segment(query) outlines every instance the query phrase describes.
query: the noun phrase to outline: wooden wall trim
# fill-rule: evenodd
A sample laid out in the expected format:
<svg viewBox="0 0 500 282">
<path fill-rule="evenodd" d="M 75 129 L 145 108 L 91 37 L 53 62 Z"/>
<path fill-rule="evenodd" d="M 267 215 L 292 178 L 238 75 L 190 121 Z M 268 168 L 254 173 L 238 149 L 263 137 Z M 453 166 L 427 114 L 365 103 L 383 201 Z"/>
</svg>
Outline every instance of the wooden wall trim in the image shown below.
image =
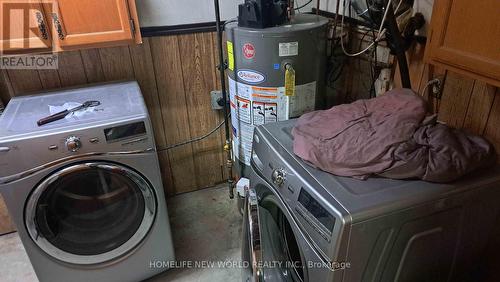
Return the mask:
<svg viewBox="0 0 500 282">
<path fill-rule="evenodd" d="M 15 226 L 11 220 L 11 218 L 8 211 L 5 203 L 2 196 L 0 194 L 0 235 L 4 235 L 5 234 L 10 233 L 16 230 Z"/>
<path fill-rule="evenodd" d="M 211 110 L 209 92 L 214 89 L 221 89 L 216 67 L 217 57 L 215 32 L 200 33 L 144 38 L 144 44 L 131 46 L 82 50 L 59 53 L 61 67 L 57 70 L 0 70 L 0 100 L 7 102 L 12 97 L 26 93 L 82 84 L 125 79 L 134 79 L 139 82 L 153 123 L 165 188 L 168 195 L 186 192 L 210 186 L 223 181 L 227 177 L 224 173 L 225 157 L 222 150 L 224 142 L 224 132 L 222 131 L 198 143 L 191 144 L 166 151 L 167 146 L 199 136 L 207 132 L 223 120 L 222 114 Z M 422 95 L 428 100 L 432 111 L 439 112 L 439 118 L 450 125 L 478 134 L 483 134 L 500 150 L 500 101 L 498 89 L 483 82 L 470 79 L 423 62 L 424 46 L 414 45 L 407 54 L 414 90 Z M 425 84 L 436 75 L 445 80 L 442 99 L 433 98 L 429 93 L 422 93 Z M 351 75 L 346 75 L 345 87 L 351 91 L 365 91 L 353 80 Z M 358 64 L 351 62 L 345 73 L 357 73 L 354 69 Z M 398 80 L 396 71 L 395 82 L 397 87 Z"/>
<path fill-rule="evenodd" d="M 143 27 L 139 28 L 143 37 L 152 37 L 158 36 L 177 35 L 190 34 L 197 33 L 212 32 L 216 31 L 216 22 L 207 22 L 205 23 L 185 24 L 181 25 L 167 26 Z M 224 24 L 224 21 L 221 23 Z"/>
</svg>

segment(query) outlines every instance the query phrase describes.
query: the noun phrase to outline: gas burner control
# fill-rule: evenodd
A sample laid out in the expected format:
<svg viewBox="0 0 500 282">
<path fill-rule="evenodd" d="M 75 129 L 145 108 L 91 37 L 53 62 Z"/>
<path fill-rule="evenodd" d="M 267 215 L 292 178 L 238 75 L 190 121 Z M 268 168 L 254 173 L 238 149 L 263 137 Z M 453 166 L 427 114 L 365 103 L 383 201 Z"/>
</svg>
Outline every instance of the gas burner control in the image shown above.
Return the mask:
<svg viewBox="0 0 500 282">
<path fill-rule="evenodd" d="M 80 138 L 79 138 L 75 136 L 71 136 L 66 139 L 65 145 L 69 152 L 76 152 L 81 148 L 82 144 Z"/>
</svg>

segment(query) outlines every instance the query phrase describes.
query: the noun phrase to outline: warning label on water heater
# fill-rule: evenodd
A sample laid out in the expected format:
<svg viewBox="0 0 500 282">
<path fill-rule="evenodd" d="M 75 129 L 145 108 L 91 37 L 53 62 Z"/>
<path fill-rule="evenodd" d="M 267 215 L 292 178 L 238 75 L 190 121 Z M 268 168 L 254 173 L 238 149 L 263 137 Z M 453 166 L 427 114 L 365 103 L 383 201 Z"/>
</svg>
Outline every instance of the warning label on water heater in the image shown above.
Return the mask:
<svg viewBox="0 0 500 282">
<path fill-rule="evenodd" d="M 285 87 L 260 87 L 237 82 L 228 77 L 231 108 L 231 118 L 233 133 L 233 154 L 241 161 L 250 166 L 250 160 L 254 127 L 268 123 L 287 120 L 292 117 L 296 117 L 306 112 L 314 110 L 316 91 L 316 82 L 296 86 L 296 94 L 293 96 L 285 96 Z"/>
<path fill-rule="evenodd" d="M 285 43 L 279 43 L 279 56 L 281 57 L 290 56 L 294 56 L 298 55 L 299 45 L 299 43 L 297 42 L 289 42 Z"/>
</svg>

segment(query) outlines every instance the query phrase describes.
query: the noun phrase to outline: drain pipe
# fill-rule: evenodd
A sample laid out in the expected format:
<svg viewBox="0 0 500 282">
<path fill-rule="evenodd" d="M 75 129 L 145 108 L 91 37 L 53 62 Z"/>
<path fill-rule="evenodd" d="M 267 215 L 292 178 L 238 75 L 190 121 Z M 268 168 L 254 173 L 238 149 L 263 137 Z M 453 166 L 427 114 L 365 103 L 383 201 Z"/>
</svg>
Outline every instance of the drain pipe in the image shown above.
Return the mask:
<svg viewBox="0 0 500 282">
<path fill-rule="evenodd" d="M 223 32 L 220 17 L 220 13 L 219 0 L 214 0 L 216 24 L 217 38 L 218 42 L 219 64 L 218 68 L 220 73 L 221 90 L 222 94 L 223 109 L 225 129 L 225 139 L 224 150 L 226 154 L 226 161 L 227 181 L 229 192 L 229 196 L 232 200 L 234 197 L 234 190 L 233 192 L 234 183 L 232 170 L 233 164 L 231 152 L 231 141 L 230 137 L 229 116 L 229 112 L 226 91 L 225 72 L 226 66 L 224 61 L 223 48 Z"/>
</svg>

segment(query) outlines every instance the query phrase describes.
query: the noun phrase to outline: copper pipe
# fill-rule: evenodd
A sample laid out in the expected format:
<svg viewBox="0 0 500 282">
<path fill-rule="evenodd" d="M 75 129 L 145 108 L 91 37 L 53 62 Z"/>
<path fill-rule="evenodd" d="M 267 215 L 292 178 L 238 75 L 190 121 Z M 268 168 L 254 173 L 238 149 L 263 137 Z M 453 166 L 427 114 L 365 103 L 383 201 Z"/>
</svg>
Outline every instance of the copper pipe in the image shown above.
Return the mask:
<svg viewBox="0 0 500 282">
<path fill-rule="evenodd" d="M 320 0 L 317 0 L 317 5 L 316 14 L 319 15 L 320 5 Z"/>
</svg>

